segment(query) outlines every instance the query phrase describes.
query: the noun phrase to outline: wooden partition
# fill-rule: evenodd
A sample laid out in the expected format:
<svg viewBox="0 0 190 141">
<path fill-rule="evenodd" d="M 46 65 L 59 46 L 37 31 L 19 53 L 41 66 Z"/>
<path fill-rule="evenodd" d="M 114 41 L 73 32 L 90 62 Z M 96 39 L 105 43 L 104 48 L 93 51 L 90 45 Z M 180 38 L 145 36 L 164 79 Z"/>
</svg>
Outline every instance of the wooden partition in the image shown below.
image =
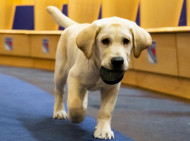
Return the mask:
<svg viewBox="0 0 190 141">
<path fill-rule="evenodd" d="M 11 29 L 12 27 L 13 18 L 15 9 L 15 5 L 17 4 L 21 4 L 22 2 L 22 0 L 2 0 L 0 4 L 0 14 L 1 20 L 0 25 L 0 29 Z"/>
<path fill-rule="evenodd" d="M 174 27 L 178 26 L 180 16 L 183 3 L 183 0 L 141 0 L 140 5 L 140 22 L 142 27 L 145 28 L 149 28 L 166 27 Z"/>
<path fill-rule="evenodd" d="M 16 7 L 16 6 L 21 5 L 34 5 L 34 0 L 2 0 L 0 6 L 0 14 L 1 20 L 0 25 L 0 29 L 12 29 L 13 23 Z"/>
<path fill-rule="evenodd" d="M 46 9 L 46 7 L 51 5 L 54 6 L 58 7 L 61 10 L 62 9 L 63 1 L 59 0 L 35 0 L 35 26 L 35 30 L 56 30 L 58 29 L 58 25 L 53 21 L 52 17 L 48 13 Z"/>
<path fill-rule="evenodd" d="M 179 76 L 186 77 L 190 78 L 190 33 L 180 33 L 178 34 L 177 35 L 177 48 L 178 46 L 177 50 L 178 54 L 179 70 Z"/>
<path fill-rule="evenodd" d="M 116 16 L 128 19 L 134 21 L 136 20 L 136 17 L 138 9 L 139 4 L 139 0 L 103 0 L 102 5 L 102 16 L 103 18 L 108 17 Z"/>
<path fill-rule="evenodd" d="M 90 23 L 97 19 L 98 19 L 98 17 L 100 9 L 100 5 L 102 0 L 69 0 L 68 5 L 68 16 L 72 19 L 80 23 Z"/>
<path fill-rule="evenodd" d="M 34 0 L 22 0 L 22 5 L 34 5 Z"/>
<path fill-rule="evenodd" d="M 187 16 L 186 14 L 187 18 L 187 25 L 190 26 L 190 0 L 186 0 L 186 9 L 187 7 L 186 12 Z"/>
</svg>

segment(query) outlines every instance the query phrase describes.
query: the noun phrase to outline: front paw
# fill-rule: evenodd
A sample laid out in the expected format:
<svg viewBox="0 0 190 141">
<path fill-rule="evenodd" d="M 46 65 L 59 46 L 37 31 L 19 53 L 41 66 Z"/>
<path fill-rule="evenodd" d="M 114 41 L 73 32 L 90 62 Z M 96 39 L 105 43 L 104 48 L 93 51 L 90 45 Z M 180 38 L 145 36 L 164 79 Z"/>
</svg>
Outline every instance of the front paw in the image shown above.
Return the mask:
<svg viewBox="0 0 190 141">
<path fill-rule="evenodd" d="M 107 127 L 102 128 L 97 126 L 96 128 L 95 126 L 94 138 L 105 139 L 113 139 L 114 138 L 114 134 L 112 130 L 109 128 L 105 128 Z"/>
<path fill-rule="evenodd" d="M 65 110 L 59 110 L 61 111 L 57 111 L 55 112 L 54 110 L 53 118 L 56 119 L 67 119 L 67 112 L 66 114 Z"/>
</svg>

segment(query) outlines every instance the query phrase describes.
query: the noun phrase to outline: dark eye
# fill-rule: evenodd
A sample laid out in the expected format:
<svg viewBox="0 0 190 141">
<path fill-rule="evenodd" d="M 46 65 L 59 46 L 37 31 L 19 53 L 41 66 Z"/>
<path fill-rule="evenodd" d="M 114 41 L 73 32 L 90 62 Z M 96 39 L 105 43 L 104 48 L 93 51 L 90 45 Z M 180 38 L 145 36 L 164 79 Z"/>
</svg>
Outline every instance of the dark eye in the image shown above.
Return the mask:
<svg viewBox="0 0 190 141">
<path fill-rule="evenodd" d="M 123 40 L 123 44 L 126 45 L 129 43 L 129 40 L 125 38 Z"/>
<path fill-rule="evenodd" d="M 110 44 L 110 40 L 107 38 L 106 38 L 102 40 L 102 44 L 105 45 L 109 45 Z"/>
</svg>

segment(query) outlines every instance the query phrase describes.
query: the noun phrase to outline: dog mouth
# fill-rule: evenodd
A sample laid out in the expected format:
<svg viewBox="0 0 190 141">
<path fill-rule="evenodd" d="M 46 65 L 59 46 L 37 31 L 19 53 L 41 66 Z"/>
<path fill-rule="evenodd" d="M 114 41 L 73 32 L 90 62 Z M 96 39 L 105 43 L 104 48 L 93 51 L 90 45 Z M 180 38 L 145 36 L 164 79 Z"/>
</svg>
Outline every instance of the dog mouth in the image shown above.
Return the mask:
<svg viewBox="0 0 190 141">
<path fill-rule="evenodd" d="M 118 83 L 122 80 L 124 75 L 124 71 L 123 70 L 119 70 L 113 69 L 115 70 L 109 70 L 102 66 L 100 69 L 100 74 L 101 78 L 104 82 L 105 83 L 111 85 L 117 84 Z"/>
</svg>

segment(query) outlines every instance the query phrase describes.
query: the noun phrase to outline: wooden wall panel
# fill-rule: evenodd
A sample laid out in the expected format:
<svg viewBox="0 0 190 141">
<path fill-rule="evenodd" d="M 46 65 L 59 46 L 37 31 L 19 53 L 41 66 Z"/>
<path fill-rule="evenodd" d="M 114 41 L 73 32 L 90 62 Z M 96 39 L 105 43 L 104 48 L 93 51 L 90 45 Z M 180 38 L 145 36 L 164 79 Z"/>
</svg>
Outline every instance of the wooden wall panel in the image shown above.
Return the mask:
<svg viewBox="0 0 190 141">
<path fill-rule="evenodd" d="M 180 16 L 183 3 L 184 0 L 141 0 L 140 4 L 141 12 L 140 17 L 141 21 L 140 22 L 142 27 L 145 28 L 170 27 L 174 27 L 178 26 Z"/>
<path fill-rule="evenodd" d="M 30 36 L 31 42 L 31 56 L 34 57 L 41 58 L 45 58 L 54 59 L 55 57 L 57 45 L 60 37 L 59 35 L 53 36 L 35 35 L 30 35 L 31 37 Z M 44 38 L 46 40 L 48 40 L 49 44 L 49 52 L 45 53 L 44 51 L 43 53 L 43 49 L 42 46 Z"/>
<path fill-rule="evenodd" d="M 0 14 L 1 20 L 0 25 L 0 29 L 11 29 L 12 27 L 13 20 L 14 16 L 15 6 L 17 4 L 21 4 L 21 0 L 1 0 L 0 7 Z"/>
<path fill-rule="evenodd" d="M 162 92 L 167 94 L 185 98 L 190 99 L 190 79 L 177 77 L 172 76 L 164 75 L 153 73 L 140 71 L 130 70 L 130 71 L 126 73 L 126 76 L 127 84 L 133 84 L 129 82 L 131 82 L 135 81 L 135 86 L 136 86 L 152 90 Z M 125 80 L 122 82 L 126 82 Z"/>
<path fill-rule="evenodd" d="M 60 10 L 62 7 L 63 2 L 60 0 L 36 0 L 34 1 L 35 11 L 35 30 L 56 30 L 58 29 L 58 25 L 53 21 L 53 19 L 50 14 L 49 15 L 46 9 L 46 7 L 50 5 L 58 7 Z"/>
<path fill-rule="evenodd" d="M 34 4 L 34 0 L 22 0 L 22 5 L 33 5 Z"/>
<path fill-rule="evenodd" d="M 40 69 L 44 69 L 53 71 L 55 67 L 55 60 L 53 59 L 45 59 L 33 58 L 33 68 Z"/>
<path fill-rule="evenodd" d="M 129 71 L 126 71 L 122 81 L 122 84 L 127 84 L 135 86 L 137 86 L 137 83 L 136 72 L 131 70 L 127 70 Z"/>
<path fill-rule="evenodd" d="M 55 66 L 55 61 L 54 59 L 50 59 L 36 58 L 27 57 L 17 56 L 0 55 L 0 64 L 2 65 L 6 65 L 16 67 L 34 68 L 38 69 L 42 69 L 49 70 L 53 71 Z"/>
<path fill-rule="evenodd" d="M 128 19 L 134 21 L 136 20 L 136 17 L 138 9 L 139 4 L 139 0 L 103 0 L 102 5 L 102 16 L 103 18 L 108 17 L 116 16 Z"/>
<path fill-rule="evenodd" d="M 11 34 L 13 35 L 7 34 L 0 34 L 0 54 L 14 55 L 25 56 L 30 56 L 30 46 L 29 37 L 26 35 L 18 35 L 20 34 L 15 35 Z M 12 40 L 12 45 L 13 49 L 11 50 L 7 50 L 5 47 L 5 42 L 6 38 L 11 38 Z"/>
<path fill-rule="evenodd" d="M 186 9 L 187 7 L 187 26 L 190 26 L 190 0 L 186 0 L 187 2 L 186 7 L 187 5 Z"/>
<path fill-rule="evenodd" d="M 134 63 L 133 62 L 134 56 L 132 52 L 130 56 L 129 69 L 133 69 L 134 67 Z"/>
<path fill-rule="evenodd" d="M 178 67 L 179 71 L 179 76 L 185 77 L 189 77 L 190 79 L 190 33 L 178 33 L 177 36 L 177 45 L 178 57 L 179 69 Z"/>
<path fill-rule="evenodd" d="M 143 51 L 140 57 L 136 59 L 135 58 L 133 59 L 134 69 L 139 70 L 153 72 L 165 74 L 172 75 L 177 75 L 177 58 L 176 41 L 176 37 L 175 33 L 173 34 L 164 33 L 166 34 L 159 33 L 161 34 L 151 34 L 153 41 L 156 41 L 156 49 L 157 63 L 155 64 L 151 63 L 148 61 L 148 57 L 147 50 Z"/>
<path fill-rule="evenodd" d="M 68 5 L 68 16 L 75 21 L 81 23 L 89 23 L 93 22 L 93 21 L 98 19 L 100 9 L 100 5 L 102 0 L 69 0 Z"/>
<path fill-rule="evenodd" d="M 4 55 L 0 55 L 0 63 L 1 65 L 5 65 L 17 67 L 20 67 L 33 68 L 33 63 L 32 58 L 28 57 L 16 56 Z"/>
</svg>

